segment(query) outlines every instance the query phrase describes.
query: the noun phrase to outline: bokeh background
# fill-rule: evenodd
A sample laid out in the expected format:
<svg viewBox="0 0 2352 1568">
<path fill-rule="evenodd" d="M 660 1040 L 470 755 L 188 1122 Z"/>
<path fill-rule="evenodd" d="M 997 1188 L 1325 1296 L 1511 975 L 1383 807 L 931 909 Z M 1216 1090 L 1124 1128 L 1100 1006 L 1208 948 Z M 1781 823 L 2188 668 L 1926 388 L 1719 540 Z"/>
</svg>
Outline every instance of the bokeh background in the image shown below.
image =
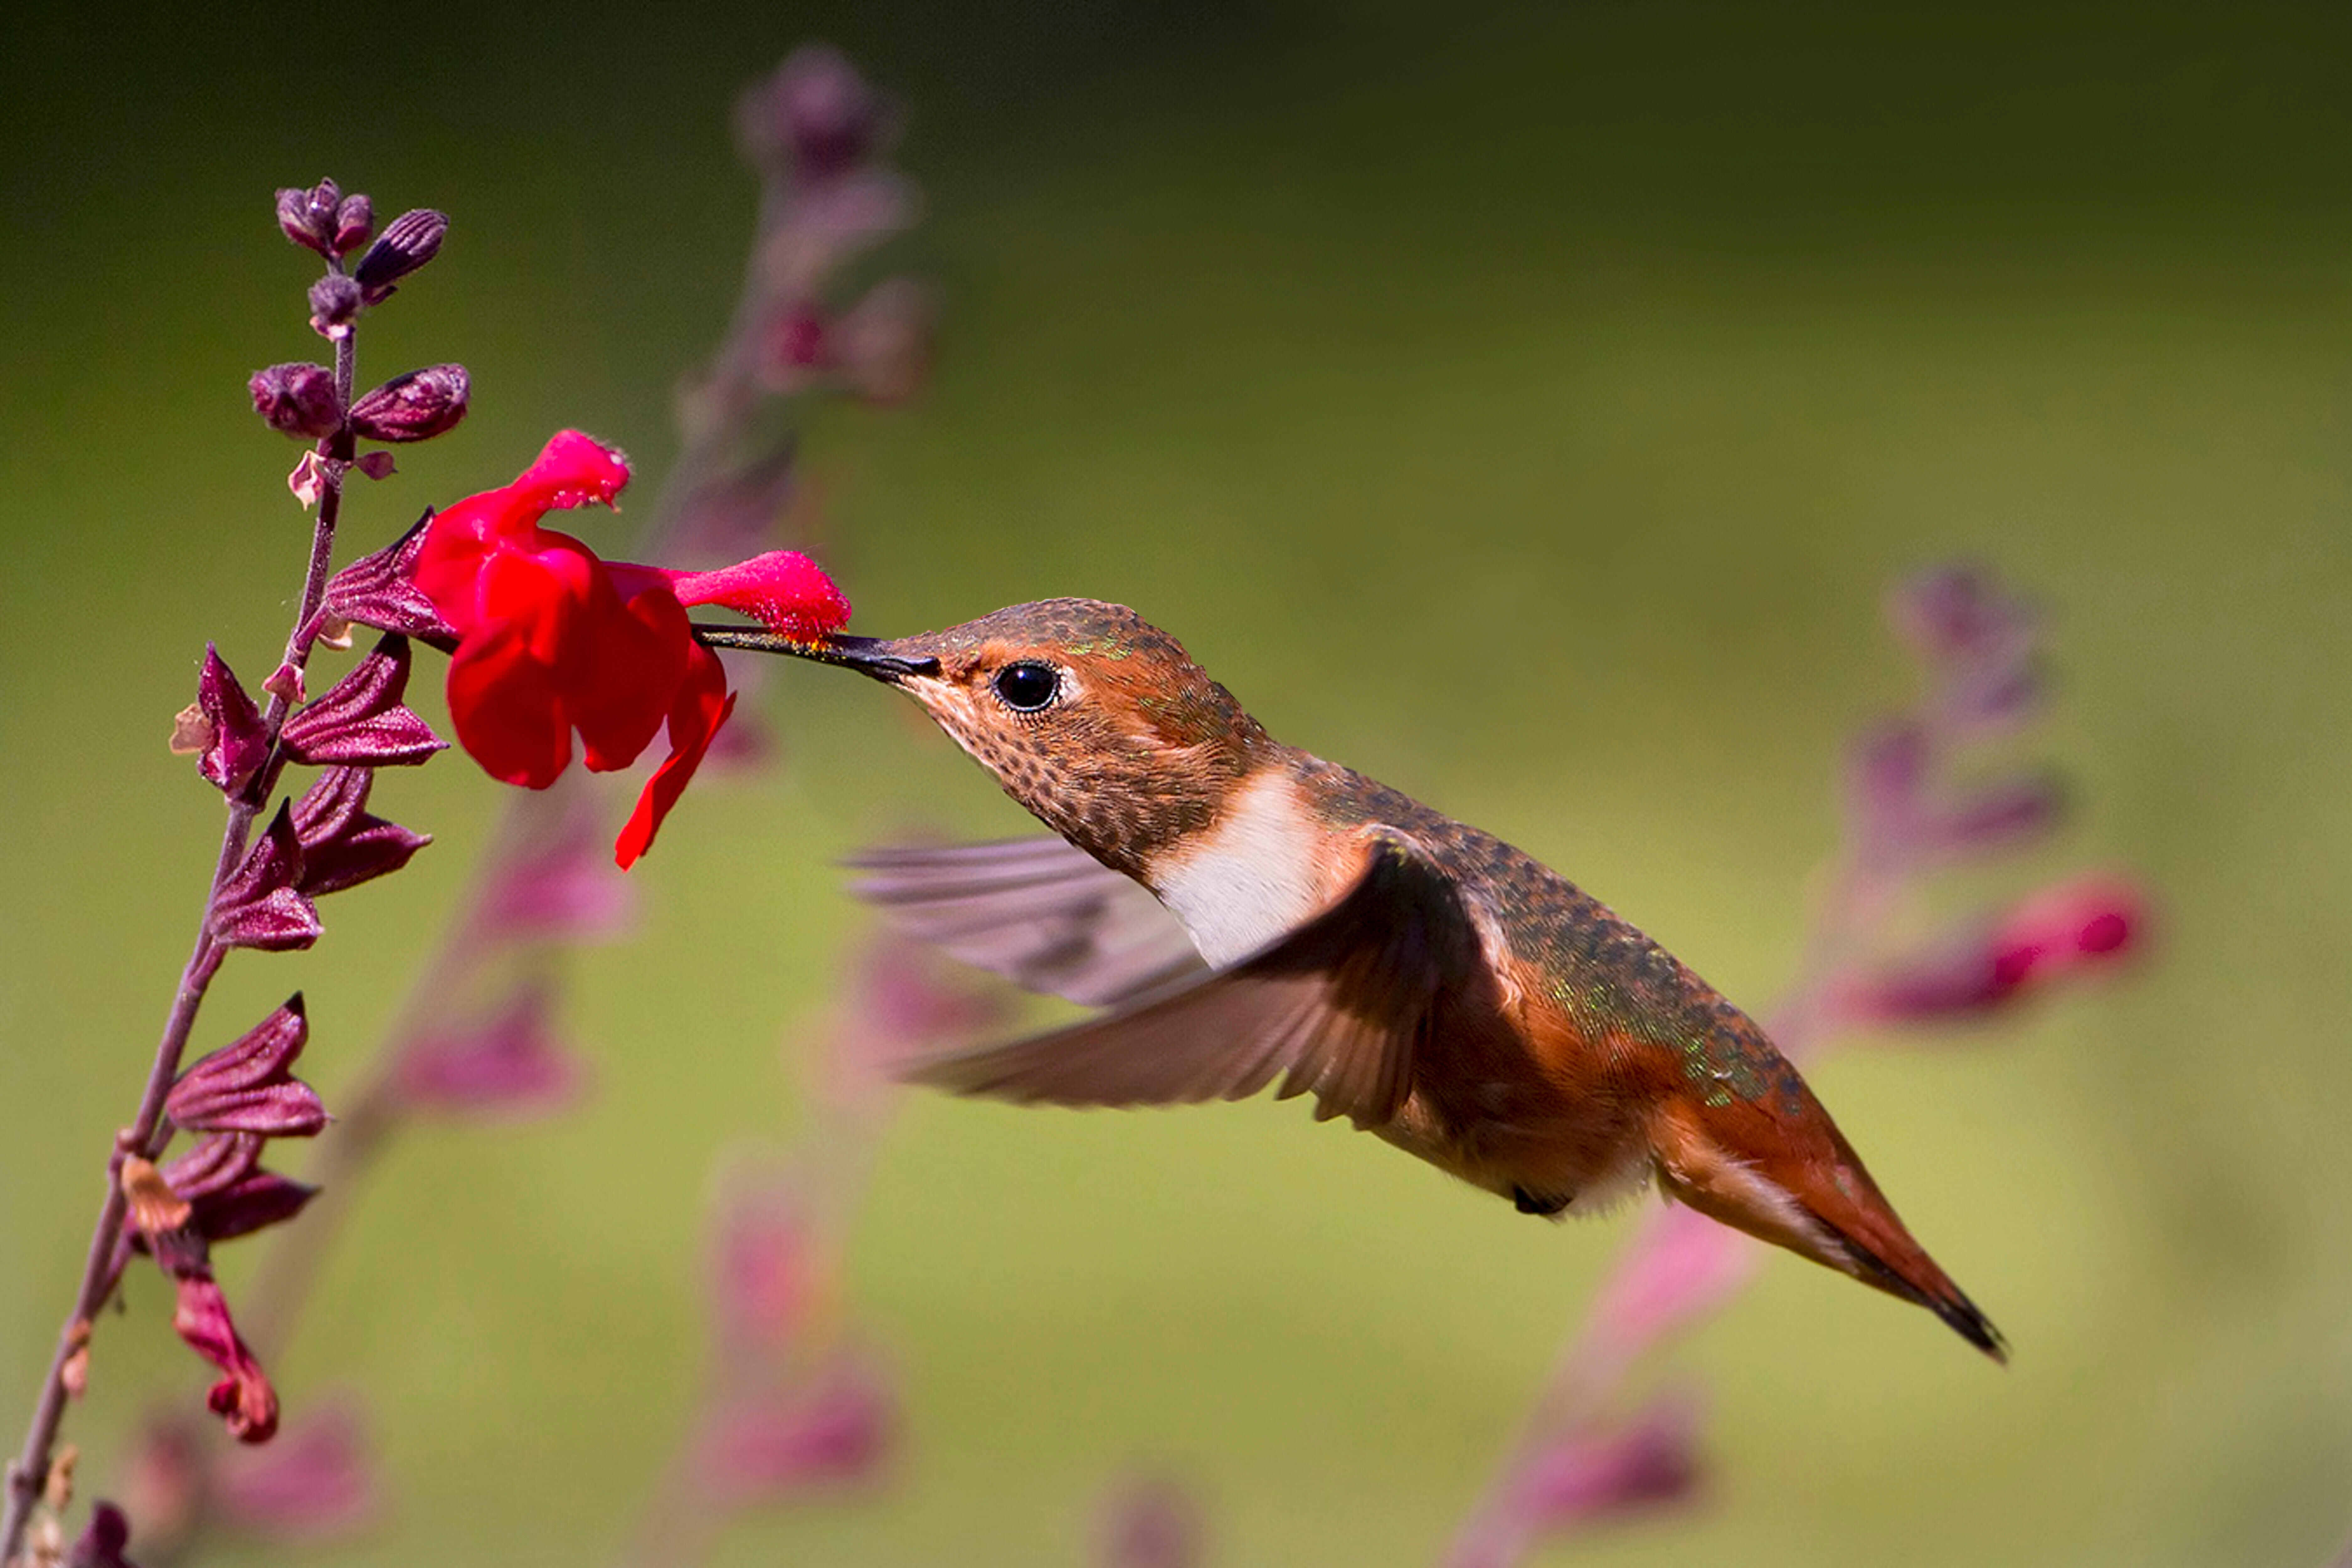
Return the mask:
<svg viewBox="0 0 2352 1568">
<path fill-rule="evenodd" d="M 751 220 L 728 105 L 795 42 L 830 37 L 901 98 L 929 217 L 889 258 L 940 290 L 937 374 L 911 409 L 835 408 L 810 426 L 804 465 L 860 628 L 888 634 L 1057 593 L 1128 600 L 1179 634 L 1281 736 L 1350 762 L 1522 844 L 1608 899 L 1737 997 L 1764 1005 L 1793 968 L 1843 736 L 1906 690 L 1876 608 L 1892 574 L 1957 552 L 1990 561 L 2051 605 L 2063 688 L 2053 737 L 2083 807 L 2062 855 L 2137 870 L 2161 900 L 2159 942 L 2131 975 L 2000 1027 L 1832 1057 L 1813 1077 L 1907 1215 L 2017 1344 L 1999 1373 L 1919 1315 L 1788 1258 L 1679 1358 L 1712 1400 L 1705 1505 L 1559 1552 L 1592 1563 L 2320 1563 L 2352 1523 L 2352 1294 L 2346 948 L 2352 934 L 2352 584 L 2347 367 L 2352 363 L 2352 15 L 2332 6 L 1316 5 L 797 5 L 329 11 L 23 7 L 2 27 L 0 318 L 0 1414 L 11 1446 L 86 1238 L 99 1161 L 136 1090 L 215 843 L 216 801 L 161 743 L 206 638 L 258 670 L 282 636 L 303 526 L 241 384 L 254 366 L 314 352 L 296 305 L 310 271 L 269 224 L 271 188 L 320 176 L 454 216 L 444 257 L 370 327 L 362 374 L 457 357 L 475 373 L 473 416 L 355 503 L 355 541 L 509 474 L 566 423 L 625 443 L 654 479 L 673 449 L 670 386 L 720 331 Z M 1627 1221 L 1547 1228 L 1286 1104 L 1087 1116 L 918 1100 L 890 1133 L 849 1261 L 851 1308 L 899 1360 L 912 1423 L 897 1479 L 874 1500 L 775 1512 L 731 1534 L 721 1562 L 1048 1563 L 1083 1561 L 1089 1500 L 1137 1456 L 1196 1483 L 1224 1563 L 1428 1563 L 1503 1448 Z M 639 872 L 644 932 L 578 970 L 566 1022 L 594 1059 L 594 1100 L 551 1123 L 414 1136 L 367 1189 L 280 1384 L 292 1408 L 337 1385 L 371 1397 L 394 1511 L 334 1562 L 572 1563 L 610 1555 L 686 1415 L 702 1354 L 698 1228 L 715 1152 L 793 1126 L 793 1059 L 863 925 L 829 860 L 914 820 L 995 836 L 1024 822 L 950 746 L 862 683 L 794 668 L 769 689 L 789 763 L 759 784 L 698 786 Z M 457 756 L 380 787 L 383 805 L 440 839 L 408 875 L 335 901 L 315 952 L 230 965 L 200 1046 L 302 984 L 328 1101 L 372 1047 L 495 816 L 499 790 Z M 91 1399 L 72 1419 L 96 1485 L 147 1403 L 202 1387 L 152 1285 L 101 1330 Z"/>
</svg>

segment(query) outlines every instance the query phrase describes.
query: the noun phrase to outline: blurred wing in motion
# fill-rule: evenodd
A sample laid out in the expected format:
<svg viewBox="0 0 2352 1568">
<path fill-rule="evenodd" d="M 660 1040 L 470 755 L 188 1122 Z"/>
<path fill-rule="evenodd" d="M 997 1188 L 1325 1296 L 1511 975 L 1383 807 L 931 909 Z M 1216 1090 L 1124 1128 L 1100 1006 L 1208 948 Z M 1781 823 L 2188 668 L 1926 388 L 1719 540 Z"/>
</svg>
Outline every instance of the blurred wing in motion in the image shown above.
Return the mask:
<svg viewBox="0 0 2352 1568">
<path fill-rule="evenodd" d="M 854 894 L 878 907 L 892 928 L 1030 990 L 1093 1006 L 1118 1005 L 1208 971 L 1183 926 L 1144 887 L 1056 837 L 1043 837 L 985 844 L 877 847 L 860 852 L 845 862 L 862 874 L 851 884 Z"/>
<path fill-rule="evenodd" d="M 1126 1106 L 1244 1099 L 1281 1078 L 1280 1097 L 1315 1093 L 1319 1120 L 1347 1114 L 1360 1128 L 1391 1121 L 1411 1092 L 1415 1055 L 1435 1024 L 1442 999 L 1476 959 L 1476 939 L 1453 884 L 1406 847 L 1384 841 L 1354 888 L 1332 907 L 1235 966 L 1182 984 L 1111 1015 L 1011 1044 L 936 1058 L 911 1068 L 910 1079 L 965 1094 L 1076 1106 Z"/>
</svg>

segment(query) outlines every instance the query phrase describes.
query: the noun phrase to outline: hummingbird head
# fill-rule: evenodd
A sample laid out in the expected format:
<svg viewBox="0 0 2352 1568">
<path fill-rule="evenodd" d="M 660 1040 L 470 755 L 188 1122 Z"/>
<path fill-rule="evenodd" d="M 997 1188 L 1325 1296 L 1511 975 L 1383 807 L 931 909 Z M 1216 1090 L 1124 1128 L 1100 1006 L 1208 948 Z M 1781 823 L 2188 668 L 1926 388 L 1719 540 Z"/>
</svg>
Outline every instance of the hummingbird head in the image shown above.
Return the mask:
<svg viewBox="0 0 2352 1568">
<path fill-rule="evenodd" d="M 1180 644 L 1125 606 L 1085 599 L 1057 599 L 1010 606 L 955 627 L 892 640 L 836 637 L 816 644 L 778 645 L 778 649 L 859 670 L 906 691 L 968 753 L 993 773 L 1007 793 L 1057 832 L 1116 868 L 1140 875 L 1155 853 L 1214 819 L 1232 790 L 1248 776 L 1266 734 L 1226 690 L 1189 658 Z"/>
</svg>

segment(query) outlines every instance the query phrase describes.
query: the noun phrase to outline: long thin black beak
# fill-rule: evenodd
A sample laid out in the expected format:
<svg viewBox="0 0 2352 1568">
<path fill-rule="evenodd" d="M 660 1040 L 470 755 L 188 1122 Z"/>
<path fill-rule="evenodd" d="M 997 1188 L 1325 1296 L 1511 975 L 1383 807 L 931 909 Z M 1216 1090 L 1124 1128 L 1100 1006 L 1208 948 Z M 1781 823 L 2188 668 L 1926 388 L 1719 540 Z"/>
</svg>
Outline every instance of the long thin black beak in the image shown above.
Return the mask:
<svg viewBox="0 0 2352 1568">
<path fill-rule="evenodd" d="M 888 640 L 836 634 L 803 640 L 751 627 L 696 624 L 692 627 L 696 638 L 706 646 L 781 654 L 853 669 L 876 679 L 894 683 L 903 677 L 936 674 L 940 667 L 934 657 L 911 658 L 894 653 Z"/>
</svg>

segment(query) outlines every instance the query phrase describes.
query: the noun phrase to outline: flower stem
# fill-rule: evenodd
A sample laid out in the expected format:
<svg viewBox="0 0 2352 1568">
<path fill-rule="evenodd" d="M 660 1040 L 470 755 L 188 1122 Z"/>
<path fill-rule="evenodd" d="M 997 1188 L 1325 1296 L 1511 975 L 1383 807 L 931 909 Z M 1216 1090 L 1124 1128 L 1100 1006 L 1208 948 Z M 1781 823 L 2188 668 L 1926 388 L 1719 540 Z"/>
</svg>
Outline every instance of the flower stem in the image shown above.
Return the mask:
<svg viewBox="0 0 2352 1568">
<path fill-rule="evenodd" d="M 35 1504 L 42 1496 L 68 1398 L 69 1363 L 87 1345 L 93 1323 L 120 1279 L 114 1265 L 128 1206 L 119 1178 L 123 1161 L 133 1154 L 152 1160 L 171 1139 L 163 1110 L 207 989 L 227 952 L 212 932 L 221 890 L 244 858 L 254 825 L 284 764 L 275 742 L 292 703 L 280 692 L 273 694 L 263 719 L 272 758 L 227 804 L 227 819 L 189 959 L 184 966 L 152 1060 L 135 1119 L 117 1138 L 107 1165 L 107 1190 L 92 1235 L 72 1310 L 63 1327 L 18 1457 L 8 1468 L 5 1516 L 0 1516 L 0 1564 L 16 1562 Z M 285 662 L 301 669 L 315 638 L 313 624 L 324 596 L 340 510 L 344 468 L 354 455 L 355 440 L 347 425 L 320 442 L 319 454 L 328 461 L 311 540 L 304 587 L 284 654 Z M 355 367 L 355 334 L 348 333 L 336 342 L 336 382 L 342 406 L 348 408 Z"/>
</svg>

